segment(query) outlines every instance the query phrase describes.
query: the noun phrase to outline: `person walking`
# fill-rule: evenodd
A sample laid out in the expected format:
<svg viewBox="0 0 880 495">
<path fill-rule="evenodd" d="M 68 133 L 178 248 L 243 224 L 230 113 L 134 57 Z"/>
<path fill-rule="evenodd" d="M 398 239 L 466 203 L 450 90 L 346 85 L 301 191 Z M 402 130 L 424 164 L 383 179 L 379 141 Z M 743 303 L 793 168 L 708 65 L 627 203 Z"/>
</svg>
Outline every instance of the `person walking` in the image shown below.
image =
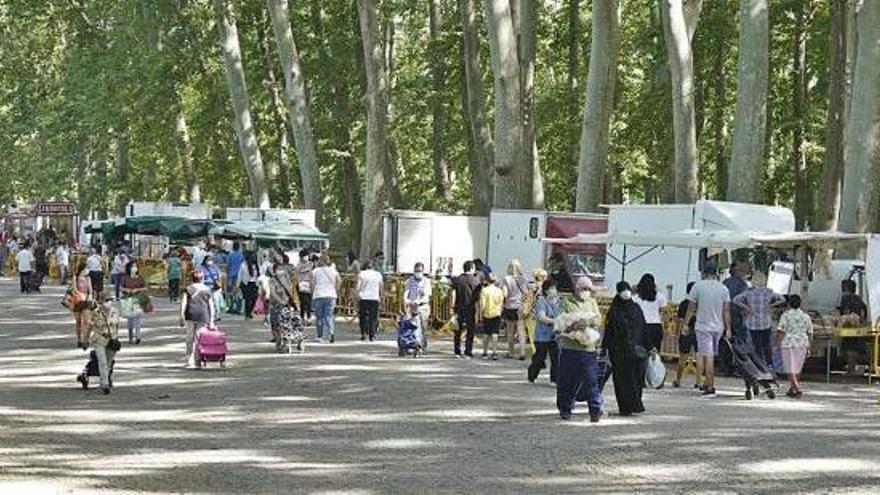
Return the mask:
<svg viewBox="0 0 880 495">
<path fill-rule="evenodd" d="M 560 313 L 560 301 L 556 285 L 553 280 L 545 280 L 542 285 L 541 292 L 535 304 L 534 310 L 536 322 L 535 335 L 535 352 L 532 356 L 531 363 L 527 371 L 527 378 L 530 383 L 534 383 L 544 366 L 548 355 L 550 360 L 550 384 L 556 384 L 557 378 L 558 356 L 559 350 L 554 329 L 555 322 Z"/>
<path fill-rule="evenodd" d="M 180 307 L 180 326 L 186 328 L 186 357 L 185 367 L 190 368 L 199 368 L 201 364 L 196 355 L 195 340 L 197 331 L 202 328 L 210 328 L 214 326 L 215 310 L 214 301 L 211 288 L 204 284 L 204 271 L 200 268 L 196 268 L 192 275 L 192 282 L 184 291 Z M 186 322 L 191 322 L 187 327 Z"/>
<path fill-rule="evenodd" d="M 802 302 L 800 296 L 792 294 L 789 298 L 789 309 L 781 316 L 777 331 L 779 335 L 779 344 L 785 368 L 789 375 L 790 387 L 786 395 L 792 398 L 801 398 L 803 394 L 799 379 L 805 359 L 809 355 L 810 343 L 813 333 L 813 324 L 809 315 L 801 309 Z"/>
<path fill-rule="evenodd" d="M 62 286 L 67 286 L 69 277 L 70 252 L 65 241 L 60 241 L 56 248 L 54 255 L 56 263 L 58 267 Z"/>
<path fill-rule="evenodd" d="M 497 277 L 490 272 L 486 277 L 487 284 L 481 288 L 477 315 L 479 319 L 478 323 L 481 328 L 484 335 L 483 340 L 483 351 L 482 355 L 483 359 L 489 359 L 488 351 L 490 347 L 492 351 L 491 360 L 497 360 L 497 345 L 498 335 L 500 331 L 502 314 L 504 302 L 504 295 L 503 290 L 499 287 Z"/>
<path fill-rule="evenodd" d="M 246 261 L 246 257 L 242 252 L 239 242 L 234 242 L 232 252 L 227 256 L 226 265 L 227 270 L 226 299 L 229 308 L 228 312 L 232 314 L 240 314 L 242 310 L 243 295 L 240 290 L 239 277 L 242 267 Z"/>
<path fill-rule="evenodd" d="M 748 279 L 751 274 L 751 266 L 749 262 L 745 261 L 734 261 L 731 265 L 729 269 L 730 276 L 722 282 L 728 290 L 731 301 L 749 289 Z M 734 340 L 748 341 L 745 339 L 750 339 L 750 334 L 745 325 L 744 320 L 744 314 L 741 308 L 735 305 L 731 305 L 730 311 L 731 325 L 731 333 Z"/>
<path fill-rule="evenodd" d="M 255 254 L 248 252 L 245 256 L 245 261 L 239 268 L 237 278 L 244 302 L 244 315 L 247 320 L 252 319 L 254 309 L 259 292 L 257 282 L 259 275 L 259 268 Z"/>
<path fill-rule="evenodd" d="M 681 383 L 682 377 L 689 357 L 696 359 L 697 345 L 697 340 L 695 332 L 695 327 L 696 319 L 692 315 L 689 320 L 685 320 L 688 312 L 689 301 L 686 297 L 679 304 L 677 308 L 676 318 L 677 322 L 679 355 L 676 373 L 676 377 L 672 384 L 674 388 L 679 388 Z M 689 282 L 685 291 L 689 294 L 695 284 L 695 282 Z M 695 383 L 694 388 L 699 388 L 702 377 L 698 376 Z"/>
<path fill-rule="evenodd" d="M 20 282 L 20 290 L 22 294 L 31 293 L 31 280 L 34 267 L 34 258 L 29 247 L 29 244 L 25 243 L 16 255 L 16 260 Z"/>
<path fill-rule="evenodd" d="M 89 347 L 88 335 L 90 320 L 95 299 L 89 275 L 87 268 L 83 265 L 77 272 L 75 276 L 73 285 L 74 293 L 72 300 L 71 309 L 75 318 L 77 346 L 85 350 Z"/>
<path fill-rule="evenodd" d="M 454 280 L 450 303 L 453 308 L 457 324 L 454 330 L 454 337 L 453 341 L 455 358 L 465 357 L 472 358 L 474 336 L 476 324 L 476 308 L 481 288 L 481 284 L 475 272 L 475 266 L 473 261 L 466 261 L 463 265 L 463 272 Z M 465 346 L 463 355 L 461 347 L 462 333 L 465 333 Z"/>
<path fill-rule="evenodd" d="M 358 307 L 358 314 L 361 338 L 362 341 L 368 338 L 370 342 L 373 342 L 377 332 L 380 303 L 384 296 L 384 287 L 382 275 L 377 271 L 373 269 L 372 261 L 368 260 L 364 262 L 363 268 L 358 275 L 357 291 Z"/>
<path fill-rule="evenodd" d="M 269 286 L 270 288 L 268 300 L 270 317 L 270 327 L 272 335 L 272 342 L 275 343 L 276 352 L 281 352 L 283 343 L 282 331 L 285 327 L 290 325 L 290 320 L 295 317 L 295 302 L 293 298 L 293 281 L 292 268 L 282 257 L 278 257 L 273 268 Z"/>
<path fill-rule="evenodd" d="M 785 303 L 785 299 L 766 286 L 767 277 L 762 273 L 758 272 L 752 276 L 752 287 L 733 298 L 732 302 L 741 312 L 744 316 L 744 325 L 749 332 L 757 354 L 763 358 L 766 363 L 772 365 L 771 334 L 772 326 L 771 313 L 772 309 Z"/>
<path fill-rule="evenodd" d="M 89 255 L 86 260 L 86 267 L 88 271 L 92 286 L 92 289 L 96 298 L 104 293 L 104 274 L 103 261 L 101 256 L 100 247 L 92 246 L 89 251 Z"/>
<path fill-rule="evenodd" d="M 312 276 L 313 283 L 312 304 L 317 323 L 317 342 L 322 343 L 325 334 L 329 335 L 329 343 L 335 343 L 335 330 L 334 311 L 339 289 L 341 285 L 341 278 L 332 263 L 329 255 L 325 254 L 319 259 L 318 267 L 313 271 Z"/>
<path fill-rule="evenodd" d="M 110 301 L 106 301 L 102 294 L 98 300 L 89 323 L 89 332 L 88 339 L 97 358 L 100 381 L 100 388 L 105 395 L 110 393 L 110 389 L 112 385 L 110 375 L 115 356 L 120 347 L 118 340 L 118 316 Z M 84 387 L 88 387 L 88 376 L 85 372 L 76 378 Z"/>
<path fill-rule="evenodd" d="M 525 361 L 525 330 L 523 306 L 529 290 L 527 280 L 523 274 L 522 266 L 518 259 L 511 259 L 507 268 L 507 274 L 502 281 L 502 288 L 504 295 L 504 304 L 502 313 L 508 347 L 507 358 L 511 358 L 515 356 L 521 361 Z"/>
<path fill-rule="evenodd" d="M 178 301 L 180 297 L 180 285 L 182 277 L 183 265 L 182 261 L 177 252 L 173 249 L 169 251 L 166 259 L 167 279 L 168 279 L 169 295 L 170 302 L 174 303 Z"/>
<path fill-rule="evenodd" d="M 124 274 L 120 285 L 122 294 L 125 298 L 130 300 L 130 314 L 124 315 L 127 321 L 129 343 L 139 344 L 141 340 L 141 334 L 145 310 L 148 299 L 146 282 L 138 272 L 138 267 L 136 261 L 129 261 L 125 268 Z"/>
<path fill-rule="evenodd" d="M 645 330 L 648 329 L 641 305 L 633 301 L 631 288 L 627 282 L 619 282 L 616 287 L 616 295 L 612 302 L 608 313 L 602 347 L 607 351 L 611 362 L 615 393 L 620 416 L 628 416 L 645 411 L 642 399 L 645 374 L 645 361 L 648 355 L 648 346 L 653 346 L 652 336 Z"/>
<path fill-rule="evenodd" d="M 215 261 L 215 258 L 210 254 L 206 254 L 203 260 L 202 269 L 204 273 L 204 284 L 210 288 L 214 302 L 215 313 L 214 314 L 215 321 L 220 321 L 222 318 L 222 309 L 225 303 L 223 295 L 223 281 L 221 272 Z"/>
<path fill-rule="evenodd" d="M 33 250 L 34 262 L 34 272 L 32 280 L 31 290 L 38 293 L 41 292 L 41 287 L 45 277 L 48 275 L 49 267 L 45 245 L 39 241 L 34 244 Z"/>
<path fill-rule="evenodd" d="M 404 306 L 410 305 L 417 308 L 417 315 L 421 321 L 419 323 L 422 330 L 422 353 L 427 352 L 427 337 L 430 320 L 431 309 L 430 305 L 432 294 L 432 286 L 430 278 L 425 276 L 424 271 L 424 264 L 418 261 L 414 266 L 413 275 L 405 281 L 404 292 Z"/>
<path fill-rule="evenodd" d="M 313 279 L 312 275 L 315 265 L 312 255 L 308 250 L 303 250 L 299 252 L 300 261 L 297 267 L 298 292 L 300 315 L 304 325 L 309 324 L 312 317 L 312 293 Z"/>
<path fill-rule="evenodd" d="M 123 249 L 119 249 L 112 261 L 111 274 L 111 279 L 114 286 L 116 300 L 121 298 L 121 288 L 122 280 L 126 273 L 126 267 L 130 261 L 126 253 Z"/>
<path fill-rule="evenodd" d="M 560 334 L 559 341 L 560 350 L 557 383 L 557 407 L 561 418 L 568 421 L 571 417 L 577 395 L 586 395 L 591 422 L 598 422 L 603 413 L 603 402 L 599 380 L 598 357 L 597 352 L 601 337 L 597 329 L 601 326 L 601 318 L 597 305 L 590 293 L 592 285 L 588 278 L 582 277 L 575 282 L 575 297 L 562 305 L 562 313 L 555 321 L 555 331 Z M 581 387 L 587 387 L 586 394 L 579 394 Z"/>
<path fill-rule="evenodd" d="M 705 381 L 701 393 L 702 398 L 712 398 L 716 397 L 714 360 L 719 351 L 719 344 L 722 336 L 731 337 L 730 293 L 727 287 L 718 280 L 717 269 L 714 263 L 708 261 L 703 270 L 703 279 L 695 283 L 688 295 L 689 305 L 685 321 L 696 315 L 695 330 L 697 337 L 697 366 L 698 376 L 705 376 Z"/>
<path fill-rule="evenodd" d="M 660 353 L 664 336 L 663 323 L 663 311 L 667 303 L 666 297 L 662 294 L 658 293 L 654 276 L 649 273 L 644 273 L 636 287 L 636 297 L 632 300 L 641 308 L 645 321 L 646 327 L 645 329 L 649 345 L 649 350 L 654 349 Z"/>
</svg>

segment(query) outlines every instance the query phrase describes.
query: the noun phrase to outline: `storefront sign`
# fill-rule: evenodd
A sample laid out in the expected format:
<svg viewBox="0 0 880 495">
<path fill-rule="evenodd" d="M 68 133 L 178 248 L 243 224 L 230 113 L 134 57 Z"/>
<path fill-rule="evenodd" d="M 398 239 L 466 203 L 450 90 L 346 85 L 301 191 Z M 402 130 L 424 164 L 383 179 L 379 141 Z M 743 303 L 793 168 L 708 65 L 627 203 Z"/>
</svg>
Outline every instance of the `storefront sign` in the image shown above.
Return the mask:
<svg viewBox="0 0 880 495">
<path fill-rule="evenodd" d="M 64 202 L 43 202 L 38 204 L 35 210 L 36 215 L 41 216 L 74 216 L 76 211 L 74 203 Z"/>
</svg>

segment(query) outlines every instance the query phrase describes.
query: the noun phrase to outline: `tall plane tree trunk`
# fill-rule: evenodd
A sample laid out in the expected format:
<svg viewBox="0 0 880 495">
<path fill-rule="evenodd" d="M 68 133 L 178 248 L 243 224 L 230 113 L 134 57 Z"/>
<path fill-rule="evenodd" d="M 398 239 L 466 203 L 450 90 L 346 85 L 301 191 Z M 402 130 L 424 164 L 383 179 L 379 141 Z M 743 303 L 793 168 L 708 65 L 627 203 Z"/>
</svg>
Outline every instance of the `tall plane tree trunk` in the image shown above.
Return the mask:
<svg viewBox="0 0 880 495">
<path fill-rule="evenodd" d="M 580 0 L 567 0 L 567 7 L 568 26 L 567 41 L 568 46 L 567 63 L 567 101 L 572 106 L 577 100 L 576 90 L 577 84 L 577 77 L 580 65 L 580 16 Z"/>
<path fill-rule="evenodd" d="M 429 7 L 429 24 L 430 42 L 428 46 L 432 78 L 432 135 L 431 139 L 435 194 L 437 198 L 446 201 L 451 200 L 451 192 L 446 158 L 444 138 L 446 125 L 446 111 L 444 100 L 446 85 L 446 71 L 445 60 L 442 56 L 443 48 L 443 24 L 444 20 L 441 0 L 430 0 Z"/>
<path fill-rule="evenodd" d="M 525 165 L 531 170 L 532 174 L 531 208 L 544 209 L 544 199 L 543 178 L 538 153 L 535 114 L 535 62 L 537 38 L 536 20 L 538 0 L 521 0 L 519 16 L 520 20 L 520 35 L 519 49 L 520 57 L 521 95 L 523 118 L 523 149 Z"/>
<path fill-rule="evenodd" d="M 846 127 L 845 151 L 846 163 L 840 220 L 840 228 L 847 232 L 867 232 L 875 225 L 878 203 L 877 187 L 880 180 L 880 2 L 866 1 L 857 16 L 858 43 L 851 112 Z"/>
<path fill-rule="evenodd" d="M 762 185 L 766 140 L 769 57 L 769 17 L 767 0 L 740 0 L 740 25 L 736 112 L 734 124 L 733 149 L 728 178 L 728 198 L 733 201 L 756 203 L 762 200 Z"/>
<path fill-rule="evenodd" d="M 492 180 L 494 161 L 492 137 L 486 118 L 484 108 L 484 91 L 480 58 L 477 18 L 475 0 L 458 0 L 462 21 L 463 53 L 467 109 L 467 122 L 471 138 L 474 144 L 475 151 L 469 167 L 470 175 L 472 204 L 470 210 L 473 215 L 488 216 L 493 201 Z"/>
<path fill-rule="evenodd" d="M 186 184 L 186 189 L 185 194 L 188 201 L 195 203 L 201 203 L 201 198 L 199 180 L 195 168 L 193 157 L 193 151 L 187 122 L 182 102 L 179 95 L 175 95 L 176 100 L 174 105 L 175 125 L 175 134 L 177 139 L 178 157 Z"/>
<path fill-rule="evenodd" d="M 284 93 L 289 115 L 289 120 L 293 133 L 298 165 L 302 177 L 303 189 L 303 197 L 306 208 L 315 209 L 318 227 L 323 225 L 323 193 L 319 173 L 319 169 L 305 78 L 300 63 L 299 57 L 290 24 L 287 0 L 267 0 L 267 5 L 271 16 L 275 40 L 284 74 Z"/>
<path fill-rule="evenodd" d="M 830 55 L 829 72 L 828 107 L 826 121 L 825 152 L 815 214 L 814 227 L 818 230 L 836 230 L 838 225 L 844 156 L 844 122 L 846 104 L 847 68 L 847 0 L 832 0 L 831 9 Z"/>
<path fill-rule="evenodd" d="M 236 24 L 231 0 L 213 0 L 214 13 L 224 60 L 231 101 L 234 113 L 233 122 L 246 172 L 254 206 L 261 208 L 270 208 L 270 203 L 266 178 L 261 155 L 251 115 L 250 100 L 247 89 Z"/>
<path fill-rule="evenodd" d="M 675 201 L 681 203 L 693 203 L 699 198 L 698 173 L 699 169 L 695 114 L 693 54 L 691 40 L 697 24 L 702 6 L 702 0 L 661 0 L 661 7 L 672 85 L 672 96 L 675 164 Z"/>
<path fill-rule="evenodd" d="M 493 69 L 495 112 L 495 157 L 494 205 L 503 208 L 530 208 L 532 204 L 532 193 L 533 171 L 524 165 L 523 140 L 523 128 L 519 58 L 514 20 L 508 0 L 485 0 L 486 14 L 488 25 Z"/>
<path fill-rule="evenodd" d="M 378 42 L 380 34 L 377 21 L 376 0 L 358 0 L 360 26 L 363 46 L 367 87 L 367 153 L 365 171 L 365 180 L 366 186 L 364 200 L 361 252 L 362 257 L 370 256 L 378 250 L 381 245 L 382 225 L 382 214 L 387 204 L 389 194 L 387 182 L 392 179 L 387 173 L 388 148 L 387 143 L 387 106 L 386 97 L 388 93 L 382 44 Z"/>
<path fill-rule="evenodd" d="M 804 149 L 805 141 L 805 122 L 807 95 L 806 60 L 806 37 L 808 21 L 803 3 L 794 4 L 795 14 L 792 66 L 792 104 L 793 118 L 791 164 L 795 182 L 795 210 L 796 226 L 798 230 L 804 230 L 810 220 L 811 194 L 808 184 L 806 157 Z"/>
<path fill-rule="evenodd" d="M 579 212 L 598 212 L 604 197 L 603 187 L 605 183 L 610 128 L 615 89 L 619 39 L 619 7 L 618 0 L 594 1 L 592 15 L 592 41 L 587 82 L 586 98 L 581 137 L 578 180 L 575 209 Z"/>
</svg>

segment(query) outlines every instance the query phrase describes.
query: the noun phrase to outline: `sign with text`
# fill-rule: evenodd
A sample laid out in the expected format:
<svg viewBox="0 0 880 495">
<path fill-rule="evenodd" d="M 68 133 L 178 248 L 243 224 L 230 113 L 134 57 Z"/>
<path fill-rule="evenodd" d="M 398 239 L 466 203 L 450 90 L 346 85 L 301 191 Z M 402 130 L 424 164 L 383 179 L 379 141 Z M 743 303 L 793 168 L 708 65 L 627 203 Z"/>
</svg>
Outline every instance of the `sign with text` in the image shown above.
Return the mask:
<svg viewBox="0 0 880 495">
<path fill-rule="evenodd" d="M 37 205 L 35 211 L 36 215 L 43 216 L 70 216 L 75 215 L 76 211 L 75 205 L 73 203 L 65 202 L 42 202 Z"/>
</svg>

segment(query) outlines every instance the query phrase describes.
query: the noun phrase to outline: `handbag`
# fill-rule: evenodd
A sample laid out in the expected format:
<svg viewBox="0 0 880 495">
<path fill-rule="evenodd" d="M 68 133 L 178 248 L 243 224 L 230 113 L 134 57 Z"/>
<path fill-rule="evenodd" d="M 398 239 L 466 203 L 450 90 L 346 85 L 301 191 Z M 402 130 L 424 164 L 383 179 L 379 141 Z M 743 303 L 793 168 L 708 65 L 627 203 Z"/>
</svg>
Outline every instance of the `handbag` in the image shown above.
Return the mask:
<svg viewBox="0 0 880 495">
<path fill-rule="evenodd" d="M 649 388 L 660 389 L 664 386 L 667 373 L 667 370 L 660 357 L 656 351 L 652 351 L 646 361 L 645 386 Z"/>
</svg>

